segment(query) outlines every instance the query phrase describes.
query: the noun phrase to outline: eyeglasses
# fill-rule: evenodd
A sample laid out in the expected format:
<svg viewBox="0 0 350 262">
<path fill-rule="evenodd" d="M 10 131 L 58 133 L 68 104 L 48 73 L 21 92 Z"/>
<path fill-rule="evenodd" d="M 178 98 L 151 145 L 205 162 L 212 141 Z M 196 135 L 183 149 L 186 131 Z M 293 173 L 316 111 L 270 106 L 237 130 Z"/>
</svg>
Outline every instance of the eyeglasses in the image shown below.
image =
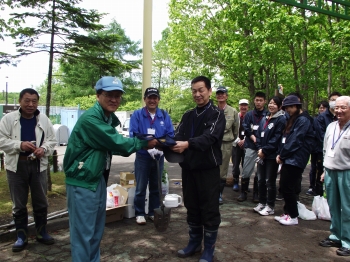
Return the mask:
<svg viewBox="0 0 350 262">
<path fill-rule="evenodd" d="M 102 93 L 103 96 L 109 98 L 109 99 L 122 100 L 122 95 L 114 95 L 110 93 Z"/>
</svg>

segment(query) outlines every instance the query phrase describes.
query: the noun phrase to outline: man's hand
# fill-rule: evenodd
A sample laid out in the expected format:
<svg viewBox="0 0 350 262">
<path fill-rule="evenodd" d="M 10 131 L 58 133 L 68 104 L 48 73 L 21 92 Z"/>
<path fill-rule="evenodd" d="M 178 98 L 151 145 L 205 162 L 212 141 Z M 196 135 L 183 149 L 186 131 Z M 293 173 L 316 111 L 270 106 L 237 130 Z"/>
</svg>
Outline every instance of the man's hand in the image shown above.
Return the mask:
<svg viewBox="0 0 350 262">
<path fill-rule="evenodd" d="M 152 149 L 156 147 L 159 143 L 156 139 L 153 139 L 148 141 L 147 149 Z"/>
<path fill-rule="evenodd" d="M 260 157 L 262 159 L 265 157 L 263 151 L 262 153 L 262 149 L 259 149 L 258 152 L 258 157 Z"/>
<path fill-rule="evenodd" d="M 242 149 L 244 145 L 244 141 L 246 140 L 242 140 L 236 144 Z"/>
<path fill-rule="evenodd" d="M 280 155 L 277 155 L 276 160 L 277 163 L 279 164 L 283 164 L 283 162 L 280 158 Z"/>
<path fill-rule="evenodd" d="M 189 145 L 188 141 L 176 141 L 176 145 L 170 148 L 172 150 L 175 152 L 180 153 L 184 152 L 184 150 L 186 150 L 189 146 Z"/>
<path fill-rule="evenodd" d="M 21 141 L 21 145 L 20 147 L 22 151 L 30 152 L 34 152 L 36 150 L 36 146 L 32 143 L 28 141 L 23 141 L 22 143 Z"/>
<path fill-rule="evenodd" d="M 255 144 L 256 142 L 256 137 L 253 135 L 251 135 L 250 138 Z"/>
<path fill-rule="evenodd" d="M 320 178 L 320 181 L 324 182 L 322 181 L 324 181 L 325 173 L 323 172 Z"/>
<path fill-rule="evenodd" d="M 37 147 L 33 153 L 38 159 L 40 159 L 44 156 L 45 152 L 45 149 L 41 147 L 38 148 Z"/>
</svg>

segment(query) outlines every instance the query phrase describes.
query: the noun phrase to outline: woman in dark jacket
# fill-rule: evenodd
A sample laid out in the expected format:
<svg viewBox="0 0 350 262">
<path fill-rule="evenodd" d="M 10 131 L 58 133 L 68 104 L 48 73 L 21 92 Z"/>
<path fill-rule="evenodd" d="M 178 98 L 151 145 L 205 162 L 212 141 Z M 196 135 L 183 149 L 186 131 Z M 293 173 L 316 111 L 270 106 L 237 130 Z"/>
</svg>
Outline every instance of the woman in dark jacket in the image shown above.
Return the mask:
<svg viewBox="0 0 350 262">
<path fill-rule="evenodd" d="M 253 209 L 261 215 L 267 216 L 268 215 L 274 214 L 274 210 L 276 195 L 276 182 L 278 166 L 276 159 L 277 153 L 284 128 L 286 124 L 286 119 L 283 111 L 281 110 L 282 102 L 281 98 L 275 96 L 270 99 L 268 106 L 269 113 L 261 121 L 259 125 L 257 140 L 258 156 L 260 159 L 258 166 L 258 180 L 259 204 Z"/>
<path fill-rule="evenodd" d="M 301 104 L 297 97 L 293 95 L 290 95 L 283 100 L 282 108 L 288 113 L 290 117 L 287 122 L 286 126 L 284 130 L 279 153 L 276 158 L 278 164 L 282 165 L 280 172 L 281 174 L 281 191 L 285 201 L 284 210 L 284 214 L 280 216 L 276 216 L 275 219 L 284 225 L 294 225 L 298 224 L 298 212 L 296 194 L 295 194 L 298 183 L 301 179 L 303 171 L 304 170 L 309 159 L 312 146 L 314 139 L 312 125 L 306 114 L 301 112 Z"/>
</svg>

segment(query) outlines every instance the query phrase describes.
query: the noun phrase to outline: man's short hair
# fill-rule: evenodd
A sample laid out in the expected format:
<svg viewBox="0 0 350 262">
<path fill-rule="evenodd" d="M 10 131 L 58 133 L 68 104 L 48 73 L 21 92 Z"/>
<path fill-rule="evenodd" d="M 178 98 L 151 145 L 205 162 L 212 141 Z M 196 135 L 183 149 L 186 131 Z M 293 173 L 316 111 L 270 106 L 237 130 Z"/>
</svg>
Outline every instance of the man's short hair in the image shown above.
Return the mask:
<svg viewBox="0 0 350 262">
<path fill-rule="evenodd" d="M 317 106 L 318 109 L 321 105 L 324 107 L 329 109 L 329 103 L 327 101 L 323 100 L 319 102 Z"/>
<path fill-rule="evenodd" d="M 40 98 L 38 93 L 35 89 L 31 88 L 25 88 L 27 89 L 23 89 L 20 93 L 19 98 L 21 100 L 23 98 L 24 94 L 29 93 L 31 95 L 35 94 L 36 95 L 37 95 L 39 101 L 39 97 Z"/>
<path fill-rule="evenodd" d="M 199 77 L 195 77 L 191 82 L 191 86 L 192 85 L 198 82 L 203 81 L 208 90 L 211 88 L 211 80 L 208 78 L 204 76 L 197 76 Z"/>
<path fill-rule="evenodd" d="M 340 92 L 335 91 L 331 93 L 328 97 L 329 100 L 332 96 L 338 96 L 338 97 L 342 96 Z"/>
<path fill-rule="evenodd" d="M 266 100 L 266 96 L 264 92 L 258 91 L 257 93 L 256 91 L 254 98 L 259 97 L 264 98 L 262 99 Z"/>
</svg>

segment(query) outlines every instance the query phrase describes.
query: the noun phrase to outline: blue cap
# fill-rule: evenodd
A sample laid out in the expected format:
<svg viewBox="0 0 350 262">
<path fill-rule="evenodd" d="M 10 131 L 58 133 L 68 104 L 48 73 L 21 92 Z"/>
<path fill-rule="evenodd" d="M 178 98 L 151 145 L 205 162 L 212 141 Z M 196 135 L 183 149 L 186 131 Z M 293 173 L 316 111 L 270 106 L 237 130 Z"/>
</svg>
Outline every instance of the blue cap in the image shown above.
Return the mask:
<svg viewBox="0 0 350 262">
<path fill-rule="evenodd" d="M 123 86 L 120 80 L 116 77 L 109 76 L 105 76 L 98 80 L 95 86 L 95 90 L 98 91 L 98 90 L 111 91 L 121 91 L 124 93 L 126 92 L 123 90 Z"/>
</svg>

